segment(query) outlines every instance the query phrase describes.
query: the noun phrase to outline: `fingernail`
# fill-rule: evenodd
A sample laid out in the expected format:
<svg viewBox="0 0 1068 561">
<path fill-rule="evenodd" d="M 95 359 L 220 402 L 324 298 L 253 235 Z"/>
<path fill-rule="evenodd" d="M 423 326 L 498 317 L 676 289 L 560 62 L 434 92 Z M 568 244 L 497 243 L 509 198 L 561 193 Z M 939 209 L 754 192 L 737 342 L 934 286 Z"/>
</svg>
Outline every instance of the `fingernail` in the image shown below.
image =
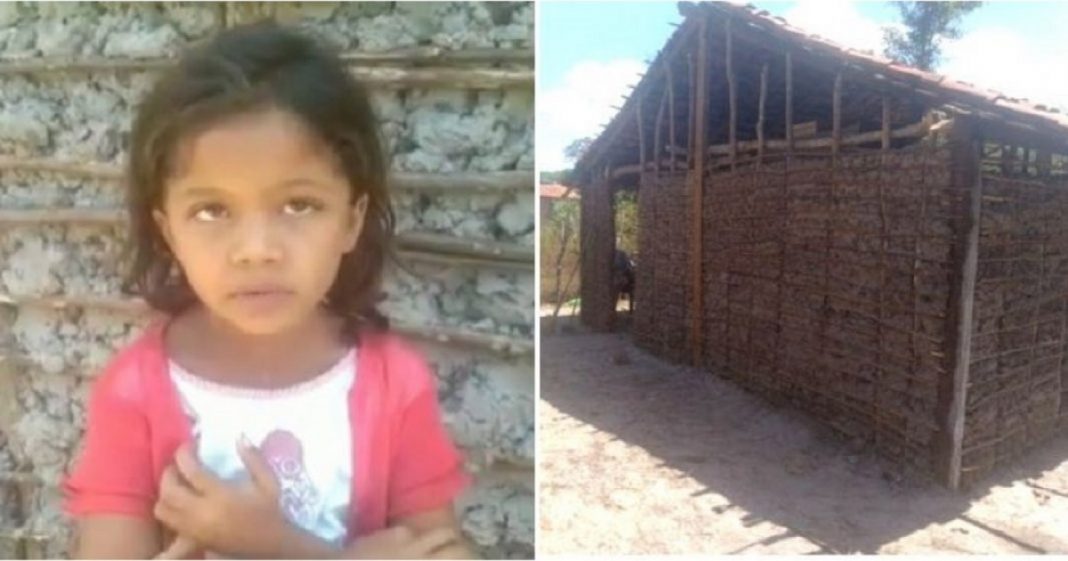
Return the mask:
<svg viewBox="0 0 1068 561">
<path fill-rule="evenodd" d="M 245 449 L 249 449 L 253 447 L 252 443 L 244 433 L 242 433 L 238 440 L 238 445 Z"/>
</svg>

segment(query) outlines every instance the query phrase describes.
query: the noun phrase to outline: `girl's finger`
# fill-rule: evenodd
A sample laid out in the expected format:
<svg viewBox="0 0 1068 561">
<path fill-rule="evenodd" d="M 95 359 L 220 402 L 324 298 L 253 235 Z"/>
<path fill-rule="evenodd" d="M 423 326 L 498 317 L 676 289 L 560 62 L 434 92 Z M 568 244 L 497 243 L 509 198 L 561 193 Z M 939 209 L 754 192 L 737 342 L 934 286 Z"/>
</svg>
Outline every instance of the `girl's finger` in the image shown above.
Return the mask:
<svg viewBox="0 0 1068 561">
<path fill-rule="evenodd" d="M 413 544 L 413 553 L 418 557 L 427 557 L 432 553 L 442 548 L 457 542 L 459 537 L 454 529 L 450 528 L 434 528 L 418 536 Z"/>
<path fill-rule="evenodd" d="M 178 510 L 186 510 L 198 496 L 196 492 L 182 480 L 175 466 L 168 466 L 164 471 L 161 480 L 159 497 L 161 501 Z"/>
<path fill-rule="evenodd" d="M 199 461 L 194 457 L 188 445 L 184 444 L 177 450 L 175 457 L 175 463 L 181 476 L 187 481 L 194 491 L 201 493 L 208 493 L 216 490 L 223 484 L 220 480 L 207 470 L 203 468 Z"/>
<path fill-rule="evenodd" d="M 183 519 L 182 513 L 170 505 L 163 501 L 157 501 L 154 506 L 153 511 L 153 516 L 165 526 L 177 531 Z"/>
<path fill-rule="evenodd" d="M 190 558 L 199 551 L 200 546 L 193 540 L 179 534 L 164 551 L 157 555 L 154 559 L 185 559 Z"/>
<path fill-rule="evenodd" d="M 259 449 L 252 445 L 243 434 L 237 444 L 238 454 L 249 473 L 255 485 L 273 497 L 277 497 L 280 491 L 275 473 L 261 453 Z"/>
</svg>

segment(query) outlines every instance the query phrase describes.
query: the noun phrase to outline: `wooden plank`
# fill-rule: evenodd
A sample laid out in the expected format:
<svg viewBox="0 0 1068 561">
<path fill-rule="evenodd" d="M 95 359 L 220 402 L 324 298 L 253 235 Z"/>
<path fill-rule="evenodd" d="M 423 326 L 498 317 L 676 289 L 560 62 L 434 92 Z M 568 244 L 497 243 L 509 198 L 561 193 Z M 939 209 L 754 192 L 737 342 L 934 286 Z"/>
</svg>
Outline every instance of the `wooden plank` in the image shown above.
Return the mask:
<svg viewBox="0 0 1068 561">
<path fill-rule="evenodd" d="M 662 168 L 661 163 L 663 152 L 663 140 L 662 136 L 663 120 L 665 116 L 667 96 L 667 91 L 665 88 L 662 92 L 654 128 L 654 161 L 655 171 L 659 174 Z"/>
<path fill-rule="evenodd" d="M 471 193 L 519 192 L 534 190 L 536 179 L 533 171 L 503 171 L 499 172 L 429 173 L 394 172 L 389 175 L 390 190 L 446 193 L 455 192 Z M 0 155 L 0 171 L 51 173 L 104 181 L 117 188 L 124 177 L 124 169 L 117 165 L 68 161 L 49 158 L 22 158 Z"/>
<path fill-rule="evenodd" d="M 768 68 L 768 64 L 764 63 L 761 70 L 760 89 L 758 107 L 758 119 L 756 127 L 756 131 L 758 146 L 758 151 L 757 168 L 759 169 L 763 162 L 765 147 L 765 109 L 767 94 Z"/>
<path fill-rule="evenodd" d="M 702 249 L 703 225 L 703 187 L 706 157 L 705 146 L 707 142 L 706 123 L 706 115 L 708 100 L 708 16 L 702 16 L 698 37 L 696 79 L 696 98 L 695 116 L 691 126 L 695 131 L 695 146 L 691 153 L 694 163 L 691 180 L 691 194 L 693 202 L 691 209 L 692 236 L 691 243 L 691 339 L 692 363 L 700 366 L 702 354 L 703 294 L 703 253 Z"/>
<path fill-rule="evenodd" d="M 832 154 L 834 165 L 837 165 L 837 159 L 840 151 L 841 135 L 841 96 L 842 72 L 837 72 L 835 78 L 833 91 L 832 124 Z"/>
<path fill-rule="evenodd" d="M 881 143 L 881 148 L 884 152 L 884 153 L 890 149 L 891 135 L 891 124 L 890 99 L 885 93 L 882 97 L 882 114 Z"/>
<path fill-rule="evenodd" d="M 695 143 L 694 139 L 695 133 L 694 120 L 694 116 L 696 112 L 697 96 L 696 76 L 694 66 L 693 53 L 687 53 L 687 63 L 689 80 L 688 87 L 689 92 L 688 101 L 688 110 L 687 119 L 688 123 L 687 132 L 688 137 L 687 142 L 687 169 L 691 169 L 694 165 L 695 149 Z"/>
<path fill-rule="evenodd" d="M 916 138 L 924 136 L 932 129 L 930 121 L 924 120 L 892 130 L 889 134 L 891 138 Z M 840 147 L 865 144 L 881 140 L 883 132 L 878 130 L 842 136 L 839 140 Z M 795 150 L 827 148 L 832 146 L 834 139 L 830 137 L 807 139 L 793 139 L 793 146 Z M 706 155 L 729 155 L 730 149 L 729 144 L 720 144 L 711 146 L 706 149 Z M 771 139 L 764 142 L 765 150 L 784 150 L 788 149 L 787 141 Z M 739 141 L 737 147 L 739 152 L 755 150 L 759 148 L 759 141 Z"/>
<path fill-rule="evenodd" d="M 637 126 L 639 141 L 639 161 L 640 169 L 644 171 L 645 169 L 647 159 L 646 152 L 646 143 L 642 112 L 644 97 L 644 93 L 639 95 L 635 107 L 635 117 Z"/>
<path fill-rule="evenodd" d="M 981 143 L 975 138 L 971 124 L 960 123 L 954 127 L 951 152 L 953 188 L 965 194 L 963 207 L 964 219 L 960 235 L 959 257 L 951 291 L 950 319 L 947 325 L 947 347 L 951 376 L 945 376 L 939 386 L 938 417 L 941 429 L 937 461 L 946 485 L 955 490 L 960 488 L 962 449 L 969 370 L 971 358 L 972 324 L 976 281 L 982 200 L 982 175 L 979 171 L 979 151 Z"/>
<path fill-rule="evenodd" d="M 675 100 L 674 81 L 670 60 L 666 65 L 668 101 L 670 146 L 674 147 L 677 146 Z M 673 153 L 670 158 L 670 169 L 673 174 L 676 170 L 676 159 Z"/>
<path fill-rule="evenodd" d="M 785 53 L 785 127 L 786 149 L 788 156 L 792 153 L 794 148 L 793 129 L 793 98 L 792 96 L 793 90 L 792 56 L 790 50 Z"/>
<path fill-rule="evenodd" d="M 726 75 L 728 87 L 729 113 L 729 141 L 730 150 L 729 154 L 730 160 L 731 170 L 735 171 L 736 167 L 737 151 L 737 106 L 736 83 L 733 66 L 732 39 L 732 19 L 727 17 L 725 25 L 726 43 L 725 53 Z"/>
<path fill-rule="evenodd" d="M 452 326 L 420 325 L 391 321 L 391 329 L 399 333 L 426 341 L 446 344 L 451 343 L 459 345 L 470 346 L 508 355 L 528 355 L 534 352 L 534 339 L 512 337 L 505 335 L 473 331 Z M 121 297 L 106 295 L 27 296 L 7 294 L 0 294 L 0 305 L 54 309 L 79 308 L 88 308 L 104 310 L 125 314 L 140 314 L 149 313 L 153 311 L 144 299 L 133 297 Z"/>
</svg>

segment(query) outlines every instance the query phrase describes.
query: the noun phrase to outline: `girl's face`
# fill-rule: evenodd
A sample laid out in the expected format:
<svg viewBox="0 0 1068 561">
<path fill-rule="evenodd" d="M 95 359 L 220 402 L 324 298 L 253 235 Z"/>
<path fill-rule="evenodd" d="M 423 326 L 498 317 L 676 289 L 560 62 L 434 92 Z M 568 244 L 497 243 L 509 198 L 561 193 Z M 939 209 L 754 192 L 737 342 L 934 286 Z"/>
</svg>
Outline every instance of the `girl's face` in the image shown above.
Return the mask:
<svg viewBox="0 0 1068 561">
<path fill-rule="evenodd" d="M 184 141 L 178 148 L 176 174 L 166 180 L 161 210 L 154 211 L 154 218 L 193 290 L 210 312 L 247 334 L 272 334 L 298 327 L 312 316 L 336 277 L 342 255 L 355 249 L 362 228 L 366 207 L 366 196 L 351 204 L 350 187 L 331 150 L 290 112 L 274 109 L 229 118 Z"/>
</svg>

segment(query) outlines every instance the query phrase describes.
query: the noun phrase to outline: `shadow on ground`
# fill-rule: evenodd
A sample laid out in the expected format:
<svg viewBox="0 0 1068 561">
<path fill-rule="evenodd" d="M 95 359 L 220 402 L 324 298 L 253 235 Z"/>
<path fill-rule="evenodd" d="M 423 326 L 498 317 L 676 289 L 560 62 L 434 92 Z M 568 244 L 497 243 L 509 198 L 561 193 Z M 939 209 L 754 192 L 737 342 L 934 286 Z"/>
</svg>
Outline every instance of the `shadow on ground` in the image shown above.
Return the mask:
<svg viewBox="0 0 1068 561">
<path fill-rule="evenodd" d="M 892 467 L 863 446 L 847 443 L 799 411 L 775 406 L 717 376 L 661 361 L 633 346 L 624 334 L 589 334 L 568 320 L 559 335 L 542 335 L 541 398 L 557 421 L 541 416 L 540 443 L 542 518 L 554 512 L 554 500 L 581 503 L 583 508 L 632 516 L 635 508 L 650 510 L 638 516 L 653 519 L 678 515 L 708 534 L 706 542 L 710 553 L 776 552 L 774 543 L 799 538 L 811 546 L 803 552 L 844 553 L 985 552 L 1068 552 L 1068 536 L 1063 521 L 1068 518 L 1068 437 L 1059 437 L 1020 459 L 1015 465 L 998 470 L 966 494 L 954 493 L 927 480 L 901 479 Z M 637 467 L 633 455 L 610 456 L 610 447 L 644 450 L 657 464 L 655 474 L 636 484 L 642 491 L 625 506 L 603 506 Z M 672 483 L 658 478 L 689 478 L 690 488 L 661 505 L 647 495 L 659 487 L 667 497 Z M 568 431 L 603 431 L 604 441 L 580 440 L 569 446 Z M 746 529 L 768 522 L 775 532 L 756 532 L 753 540 L 726 539 L 729 534 L 747 537 Z M 595 464 L 588 483 L 580 480 L 583 462 Z M 572 420 L 574 428 L 559 428 Z"/>
</svg>

